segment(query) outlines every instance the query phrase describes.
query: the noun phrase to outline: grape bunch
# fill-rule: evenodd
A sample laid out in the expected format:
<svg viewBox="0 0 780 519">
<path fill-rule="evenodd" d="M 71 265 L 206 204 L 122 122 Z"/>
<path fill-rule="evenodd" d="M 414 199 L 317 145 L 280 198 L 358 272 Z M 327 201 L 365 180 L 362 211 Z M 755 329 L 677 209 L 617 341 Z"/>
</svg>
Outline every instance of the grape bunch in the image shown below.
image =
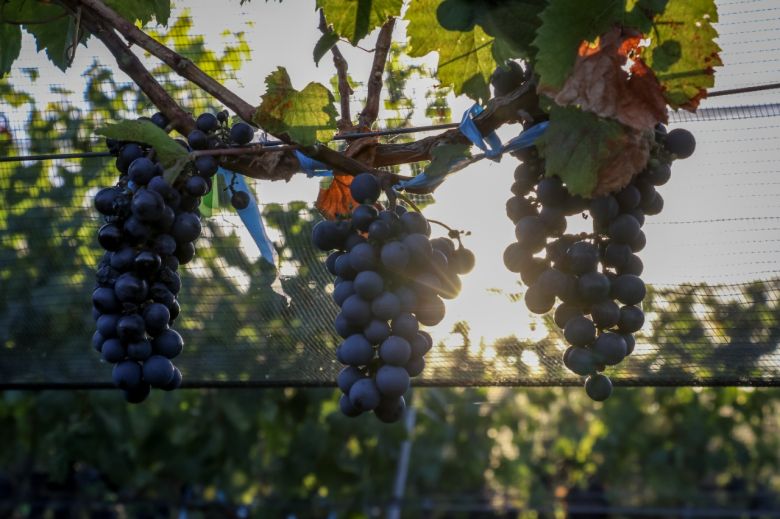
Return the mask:
<svg viewBox="0 0 780 519">
<path fill-rule="evenodd" d="M 424 355 L 432 348 L 432 337 L 419 326 L 435 326 L 445 317 L 444 300 L 456 297 L 461 287 L 460 276 L 470 271 L 475 261 L 473 253 L 461 245 L 457 230 L 446 237 L 430 238 L 430 224 L 422 214 L 400 206 L 384 209 L 376 203 L 381 191 L 379 181 L 372 174 L 364 173 L 355 177 L 351 185 L 351 196 L 358 203 L 348 218 L 319 222 L 312 230 L 312 241 L 321 251 L 334 251 L 326 259 L 327 270 L 335 276 L 333 298 L 341 309 L 335 320 L 335 330 L 343 340 L 336 350 L 338 360 L 346 366 L 338 375 L 338 385 L 342 392 L 339 406 L 345 415 L 353 417 L 372 410 L 379 420 L 389 423 L 399 420 L 405 408 L 404 394 L 410 385 L 410 378 L 419 375 L 425 367 Z M 457 238 L 458 247 L 451 238 Z"/>
<path fill-rule="evenodd" d="M 646 237 L 642 229 L 646 216 L 659 215 L 665 202 L 656 188 L 667 183 L 671 174 L 670 163 L 675 158 L 686 158 L 694 152 L 695 142 L 689 131 L 678 129 L 668 133 L 659 125 L 651 158 L 646 168 L 617 193 L 587 199 L 571 195 L 558 177 L 544 177 L 544 162 L 533 147 L 516 153 L 523 162 L 516 168 L 512 188 L 514 196 L 507 201 L 506 212 L 515 225 L 516 240 L 504 250 L 504 263 L 509 270 L 520 274 L 522 282 L 528 287 L 524 295 L 525 304 L 532 313 L 543 314 L 549 312 L 561 300 L 554 313 L 554 322 L 561 329 L 569 346 L 563 356 L 563 364 L 575 374 L 586 377 L 585 390 L 592 399 L 602 401 L 610 396 L 613 384 L 602 372 L 609 366 L 616 365 L 635 349 L 634 333 L 642 328 L 645 317 L 640 305 L 646 294 L 645 284 L 640 277 L 645 267 L 637 254 L 646 246 Z M 587 211 L 592 221 L 593 233 L 567 234 L 567 217 Z"/>
<path fill-rule="evenodd" d="M 92 343 L 104 361 L 113 364 L 113 382 L 124 391 L 127 402 L 138 403 L 147 397 L 152 387 L 168 390 L 178 389 L 182 380 L 181 374 L 171 361 L 183 350 L 183 338 L 171 327 L 181 310 L 177 297 L 182 285 L 177 267 L 192 261 L 196 252 L 194 243 L 201 233 L 199 206 L 202 197 L 211 190 L 213 177 L 219 168 L 216 158 L 210 155 L 197 156 L 171 184 L 164 178 L 162 165 L 156 161 L 154 149 L 137 143 L 108 140 L 109 150 L 116 155 L 116 166 L 120 174 L 117 185 L 99 190 L 94 199 L 96 209 L 103 215 L 105 223 L 98 232 L 98 241 L 106 251 L 98 266 L 97 285 L 92 296 L 97 327 Z M 198 117 L 195 129 L 182 144 L 190 149 L 215 148 L 226 144 L 220 133 L 226 133 L 226 112 L 216 115 L 207 112 Z M 252 128 L 244 123 L 237 123 L 229 131 L 233 142 L 243 144 L 251 140 Z M 162 128 L 168 127 L 168 120 L 159 112 L 150 120 Z"/>
</svg>

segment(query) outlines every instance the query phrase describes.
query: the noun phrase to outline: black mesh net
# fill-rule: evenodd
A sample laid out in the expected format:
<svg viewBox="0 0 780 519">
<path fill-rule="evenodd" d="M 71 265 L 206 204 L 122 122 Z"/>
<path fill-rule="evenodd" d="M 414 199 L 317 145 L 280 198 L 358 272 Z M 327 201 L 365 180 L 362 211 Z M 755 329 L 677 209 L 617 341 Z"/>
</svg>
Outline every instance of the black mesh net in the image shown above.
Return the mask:
<svg viewBox="0 0 780 519">
<path fill-rule="evenodd" d="M 649 319 L 630 358 L 608 372 L 617 385 L 774 385 L 780 382 L 780 223 L 778 174 L 780 111 L 776 90 L 707 100 L 697 114 L 671 113 L 671 125 L 682 124 L 697 136 L 697 154 L 673 168 L 673 181 L 661 190 L 667 205 L 662 215 L 648 219 L 645 280 L 653 287 L 643 306 Z M 331 278 L 308 238 L 318 218 L 310 203 L 294 202 L 289 192 L 311 201 L 316 197 L 316 181 L 296 180 L 288 191 L 255 184 L 264 217 L 280 257 L 275 269 L 265 263 L 234 212 L 222 208 L 206 219 L 197 259 L 183 269 L 182 312 L 177 325 L 185 340 L 185 351 L 177 360 L 187 386 L 316 386 L 333 384 L 340 367 L 335 358 L 336 337 L 331 327 L 337 308 L 330 298 Z M 89 346 L 94 324 L 89 308 L 95 267 L 101 253 L 95 237 L 99 222 L 90 200 L 99 186 L 112 185 L 116 176 L 110 158 L 0 163 L 0 291 L 0 387 L 109 387 L 110 370 Z M 563 339 L 548 317 L 530 317 L 522 303 L 523 285 L 502 270 L 500 254 L 512 238 L 512 225 L 503 215 L 503 201 L 508 197 L 514 160 L 506 157 L 500 166 L 471 166 L 494 179 L 484 183 L 468 170 L 453 177 L 437 194 L 437 202 L 425 210 L 457 227 L 472 230 L 478 270 L 465 278 L 464 294 L 450 305 L 448 319 L 432 331 L 436 342 L 418 385 L 565 385 L 582 383 L 562 366 Z M 28 79 L 0 83 L 8 131 L 0 136 L 1 155 L 102 150 L 92 131 L 102 121 L 152 112 L 142 95 L 117 72 L 114 63 L 94 44 L 78 58 L 86 71 L 76 87 L 43 63 L 43 56 L 25 55 L 15 77 Z M 262 52 L 251 52 L 242 34 L 199 36 L 197 24 L 208 18 L 208 9 L 178 17 L 162 38 L 228 85 L 242 86 L 236 78 L 250 78 L 259 85 L 256 61 Z M 771 62 L 780 62 L 776 32 L 758 33 L 753 44 L 727 29 L 727 21 L 747 19 L 751 14 L 725 9 L 721 40 L 726 64 L 716 86 L 723 89 L 777 81 L 780 73 Z M 202 93 L 167 77 L 178 98 L 195 112 L 217 106 Z M 230 46 L 221 56 L 206 53 L 206 39 L 214 47 Z M 385 114 L 386 125 L 405 118 L 401 110 Z M 757 48 L 767 63 L 755 64 Z M 264 7 L 249 4 L 247 14 Z M 39 73 L 53 77 L 43 85 Z"/>
</svg>

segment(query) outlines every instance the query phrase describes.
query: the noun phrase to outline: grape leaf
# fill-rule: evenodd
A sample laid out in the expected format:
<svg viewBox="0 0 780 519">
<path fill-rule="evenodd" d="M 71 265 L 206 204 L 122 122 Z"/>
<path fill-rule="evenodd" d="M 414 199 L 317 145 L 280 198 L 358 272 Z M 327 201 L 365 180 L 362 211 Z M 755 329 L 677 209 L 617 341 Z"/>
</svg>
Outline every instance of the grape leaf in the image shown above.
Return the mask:
<svg viewBox="0 0 780 519">
<path fill-rule="evenodd" d="M 154 18 L 159 23 L 163 25 L 167 25 L 171 11 L 171 0 L 103 0 L 106 4 L 125 18 L 132 21 L 139 21 L 143 26 Z"/>
<path fill-rule="evenodd" d="M 334 175 L 332 178 L 324 182 L 321 186 L 315 206 L 325 218 L 332 220 L 337 218 L 338 216 L 351 213 L 352 209 L 356 204 L 351 195 L 350 187 L 353 177 L 350 175 Z"/>
<path fill-rule="evenodd" d="M 421 57 L 436 50 L 439 54 L 437 76 L 442 85 L 451 85 L 456 95 L 465 94 L 475 100 L 485 100 L 490 97 L 489 84 L 490 77 L 497 64 L 492 54 L 493 40 L 481 27 L 477 26 L 468 31 L 450 31 L 441 26 L 437 18 L 437 10 L 442 0 L 416 0 L 410 4 L 405 16 L 409 23 L 407 29 L 410 44 L 409 55 L 413 57 Z"/>
<path fill-rule="evenodd" d="M 14 62 L 19 56 L 21 48 L 21 30 L 19 26 L 0 22 L 0 40 L 3 44 L 0 47 L 0 78 L 9 73 Z"/>
<path fill-rule="evenodd" d="M 253 121 L 270 133 L 278 135 L 286 134 L 298 144 L 308 145 L 329 140 L 335 132 L 337 111 L 333 105 L 334 97 L 326 87 L 318 83 L 311 82 L 301 92 L 293 89 L 288 73 L 284 67 L 279 67 L 266 78 L 266 92 L 262 97 L 262 102 L 254 114 Z"/>
<path fill-rule="evenodd" d="M 76 27 L 75 20 L 62 6 L 49 2 L 40 2 L 36 0 L 9 0 L 2 3 L 2 18 L 12 22 L 16 20 L 27 22 L 21 26 L 35 38 L 37 51 L 45 50 L 47 56 L 52 63 L 63 71 L 70 65 L 65 51 L 73 44 Z M 79 43 L 84 43 L 90 35 L 85 32 L 80 38 Z"/>
<path fill-rule="evenodd" d="M 336 33 L 347 38 L 354 46 L 374 29 L 383 25 L 389 18 L 399 16 L 403 5 L 403 0 L 317 0 L 317 7 L 322 9 L 328 22 L 332 25 Z"/>
<path fill-rule="evenodd" d="M 314 62 L 318 65 L 323 56 L 339 41 L 339 35 L 333 31 L 328 31 L 320 37 L 314 47 L 313 54 Z"/>
<path fill-rule="evenodd" d="M 654 30 L 649 33 L 651 44 L 641 56 L 655 73 L 664 90 L 664 95 L 669 105 L 675 108 L 695 109 L 702 98 L 706 96 L 706 90 L 714 85 L 714 67 L 723 65 L 719 55 L 720 48 L 714 40 L 718 35 L 712 24 L 718 21 L 717 11 L 714 0 L 670 0 L 665 11 L 654 20 Z"/>
<path fill-rule="evenodd" d="M 493 53 L 499 63 L 511 58 L 529 59 L 535 55 L 532 43 L 540 23 L 539 14 L 547 3 L 542 0 L 515 1 L 491 4 L 478 15 L 477 20 L 487 34 L 495 38 Z"/>
<path fill-rule="evenodd" d="M 550 0 L 548 5 L 540 15 L 541 23 L 533 43 L 538 50 L 536 59 L 535 70 L 539 77 L 539 92 L 544 93 L 551 91 L 556 92 L 562 87 L 575 63 L 578 49 L 582 41 L 592 41 L 599 35 L 605 32 L 624 15 L 624 2 L 619 0 L 591 0 L 586 2 L 581 0 Z"/>
<path fill-rule="evenodd" d="M 592 195 L 616 191 L 629 183 L 631 178 L 645 166 L 649 157 L 651 133 L 634 130 L 619 123 L 576 108 L 553 105 L 550 114 L 550 123 L 545 133 L 537 142 L 541 155 L 546 158 L 546 177 L 557 176 L 562 179 L 572 194 L 588 197 Z"/>
<path fill-rule="evenodd" d="M 572 72 L 561 89 L 554 97 L 554 102 L 561 106 L 574 105 L 603 117 L 613 118 L 626 125 L 639 130 L 652 128 L 658 123 L 667 121 L 666 103 L 659 83 L 652 72 L 637 55 L 641 38 L 640 33 L 622 27 L 614 27 L 590 45 L 586 41 L 582 43 Z M 628 71 L 625 68 L 629 55 L 635 57 Z"/>
<path fill-rule="evenodd" d="M 143 120 L 126 120 L 99 128 L 95 133 L 115 140 L 144 143 L 154 148 L 157 157 L 162 166 L 166 169 L 165 174 L 166 180 L 173 181 L 189 160 L 189 153 L 164 131 L 149 121 Z"/>
<path fill-rule="evenodd" d="M 462 144 L 440 144 L 432 149 L 431 154 L 432 158 L 430 164 L 426 167 L 425 172 L 428 177 L 435 177 L 443 175 L 450 171 L 452 165 L 461 159 L 470 157 L 470 145 Z"/>
</svg>

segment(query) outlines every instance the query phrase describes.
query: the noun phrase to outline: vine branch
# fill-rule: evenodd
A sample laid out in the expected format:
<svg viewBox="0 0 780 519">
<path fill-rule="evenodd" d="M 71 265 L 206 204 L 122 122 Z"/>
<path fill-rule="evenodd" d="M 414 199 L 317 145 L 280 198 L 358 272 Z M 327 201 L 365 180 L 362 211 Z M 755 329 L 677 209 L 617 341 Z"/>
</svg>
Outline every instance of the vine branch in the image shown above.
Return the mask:
<svg viewBox="0 0 780 519">
<path fill-rule="evenodd" d="M 129 49 L 118 35 L 111 29 L 103 26 L 93 13 L 85 12 L 82 16 L 82 22 L 88 30 L 102 42 L 115 58 L 120 69 L 128 75 L 141 89 L 146 95 L 160 110 L 177 130 L 185 135 L 195 127 L 195 122 L 189 113 L 182 109 L 146 68 L 135 54 Z"/>
<path fill-rule="evenodd" d="M 209 93 L 245 120 L 251 121 L 255 108 L 202 71 L 190 61 L 152 38 L 99 0 L 59 0 L 74 12 L 81 5 L 85 27 L 103 42 L 121 67 L 170 121 L 176 130 L 185 135 L 195 127 L 193 117 L 179 106 L 128 47 L 118 33 L 170 66 L 176 73 Z M 364 172 L 371 172 L 381 177 L 389 174 L 374 168 L 430 160 L 433 148 L 442 143 L 469 143 L 458 130 L 450 130 L 440 134 L 404 144 L 376 144 L 371 166 L 324 145 L 298 146 L 302 153 L 327 165 L 339 174 L 355 175 Z M 489 100 L 485 111 L 474 118 L 477 126 L 484 135 L 506 123 L 522 120 L 526 111 L 535 118 L 543 115 L 539 110 L 534 81 L 529 81 L 509 94 Z M 258 164 L 258 155 L 243 157 L 231 154 L 222 158 L 225 166 L 253 178 L 274 180 L 283 179 L 288 180 L 296 171 L 297 160 L 291 151 L 296 145 L 288 135 L 277 135 L 288 146 L 263 153 L 269 164 L 285 166 L 279 167 Z M 368 87 L 367 103 L 359 118 L 360 129 L 369 129 L 378 116 L 383 74 L 391 43 L 395 20 L 391 19 L 382 26 L 378 37 Z M 339 74 L 339 84 L 342 101 L 342 124 L 349 120 L 348 94 L 344 95 L 343 84 L 349 87 L 346 77 L 347 64 L 340 52 L 334 47 L 334 63 Z"/>
<path fill-rule="evenodd" d="M 330 50 L 333 57 L 333 62 L 337 72 L 340 104 L 340 118 L 337 124 L 340 132 L 353 130 L 354 126 L 352 122 L 350 106 L 350 97 L 353 93 L 348 77 L 348 64 L 337 46 L 333 45 Z M 329 30 L 324 11 L 320 8 L 320 16 L 319 29 L 324 34 L 328 34 Z"/>
<path fill-rule="evenodd" d="M 365 106 L 359 117 L 359 128 L 368 130 L 378 117 L 380 97 L 383 84 L 383 76 L 387 58 L 392 41 L 392 34 L 395 24 L 395 18 L 390 18 L 381 28 L 377 39 L 374 56 L 367 87 L 367 98 Z"/>
</svg>

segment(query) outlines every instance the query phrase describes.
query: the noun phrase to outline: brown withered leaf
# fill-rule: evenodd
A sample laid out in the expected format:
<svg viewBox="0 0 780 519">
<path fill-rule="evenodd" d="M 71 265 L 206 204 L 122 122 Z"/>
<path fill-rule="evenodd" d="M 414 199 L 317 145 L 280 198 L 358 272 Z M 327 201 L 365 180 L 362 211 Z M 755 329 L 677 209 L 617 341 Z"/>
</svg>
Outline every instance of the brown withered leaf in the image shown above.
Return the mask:
<svg viewBox="0 0 780 519">
<path fill-rule="evenodd" d="M 621 134 L 618 142 L 611 142 L 613 153 L 603 162 L 598 174 L 597 184 L 593 192 L 594 197 L 616 192 L 627 186 L 635 175 L 642 171 L 649 159 L 651 144 L 653 140 L 653 134 L 647 131 L 625 128 L 626 131 Z"/>
<path fill-rule="evenodd" d="M 353 177 L 350 175 L 343 174 L 339 175 L 334 175 L 329 185 L 325 188 L 320 188 L 317 200 L 315 206 L 325 218 L 331 220 L 335 219 L 339 216 L 343 216 L 351 213 L 352 209 L 356 204 L 351 195 L 350 191 L 350 187 Z"/>
<path fill-rule="evenodd" d="M 315 205 L 324 217 L 331 220 L 340 215 L 348 215 L 358 203 L 351 197 L 350 188 L 353 177 L 347 174 L 341 174 L 337 172 L 330 183 L 326 188 L 320 188 L 317 200 Z M 366 137 L 351 141 L 344 153 L 348 157 L 358 160 L 367 165 L 372 165 L 375 157 L 377 139 L 373 137 Z"/>
<path fill-rule="evenodd" d="M 667 122 L 667 109 L 661 86 L 652 70 L 639 57 L 641 34 L 635 31 L 615 26 L 592 43 L 582 41 L 572 73 L 559 92 L 548 92 L 557 104 L 564 106 L 573 105 L 601 116 L 614 119 L 636 130 L 650 129 L 660 122 Z M 630 67 L 626 69 L 630 59 Z"/>
</svg>

